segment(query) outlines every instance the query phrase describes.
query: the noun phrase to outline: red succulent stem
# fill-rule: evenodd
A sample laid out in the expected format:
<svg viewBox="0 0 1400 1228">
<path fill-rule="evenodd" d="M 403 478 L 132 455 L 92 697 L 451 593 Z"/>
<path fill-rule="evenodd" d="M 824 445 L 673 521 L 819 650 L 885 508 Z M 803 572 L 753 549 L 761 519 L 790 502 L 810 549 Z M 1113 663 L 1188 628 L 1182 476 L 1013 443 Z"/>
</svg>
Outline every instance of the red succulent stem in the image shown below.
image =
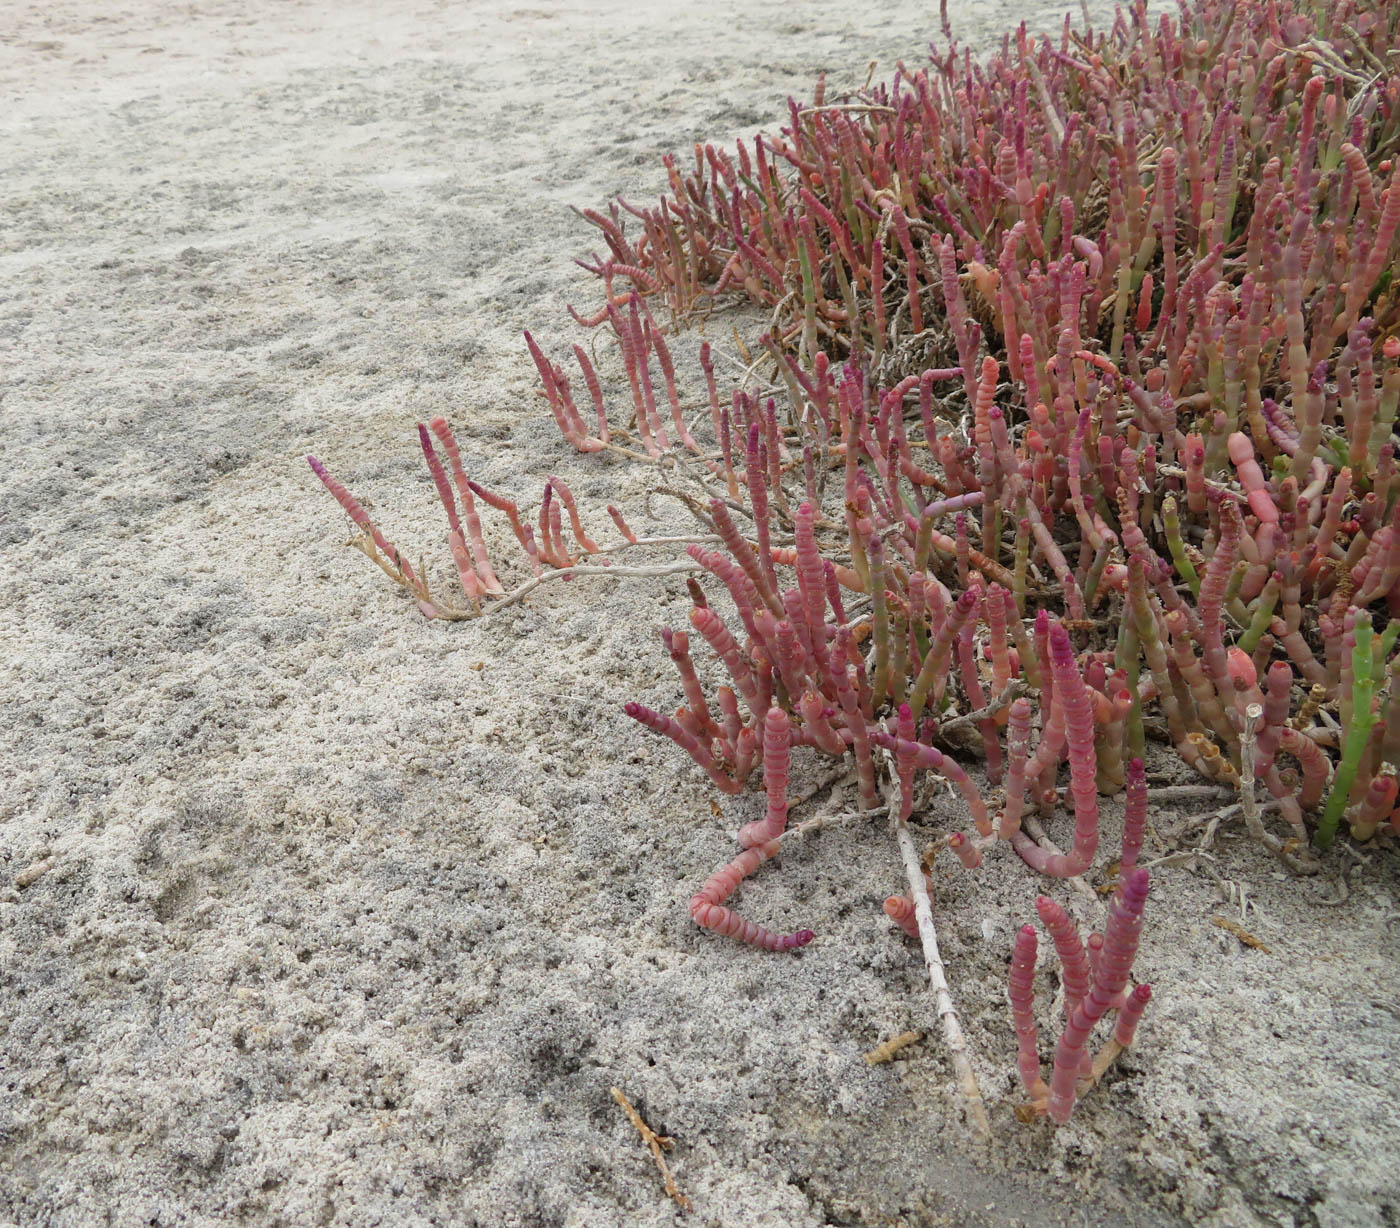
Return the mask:
<svg viewBox="0 0 1400 1228">
<path fill-rule="evenodd" d="M 1034 1012 L 1034 976 L 1038 942 L 1034 925 L 1027 924 L 1017 933 L 1008 981 L 1008 992 L 1018 1044 L 1017 1069 L 1027 1093 L 1035 1101 L 1047 1095 L 1038 1052 L 1038 1035 Z"/>
<path fill-rule="evenodd" d="M 764 862 L 776 856 L 780 848 L 778 841 L 774 840 L 743 852 L 709 878 L 701 889 L 691 898 L 690 911 L 692 919 L 701 926 L 744 943 L 772 951 L 788 951 L 807 945 L 815 936 L 812 930 L 802 929 L 790 934 L 781 935 L 744 919 L 723 905 L 737 888 L 740 882 Z"/>
<path fill-rule="evenodd" d="M 1068 1121 L 1077 1097 L 1077 1081 L 1083 1069 L 1086 1043 L 1095 1024 L 1114 1004 L 1127 985 L 1140 938 L 1143 911 L 1149 888 L 1148 871 L 1136 868 L 1124 877 L 1110 907 L 1102 951 L 1094 968 L 1091 989 L 1072 1014 L 1056 1047 L 1048 1104 L 1048 1114 L 1058 1125 Z"/>
</svg>

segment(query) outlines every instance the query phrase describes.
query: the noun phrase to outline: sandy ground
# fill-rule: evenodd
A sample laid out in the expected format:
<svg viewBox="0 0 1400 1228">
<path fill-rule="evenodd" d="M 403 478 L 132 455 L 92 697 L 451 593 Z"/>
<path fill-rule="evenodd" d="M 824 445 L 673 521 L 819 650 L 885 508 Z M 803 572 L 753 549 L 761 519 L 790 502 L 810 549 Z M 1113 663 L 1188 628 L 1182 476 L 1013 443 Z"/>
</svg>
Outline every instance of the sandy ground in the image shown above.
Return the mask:
<svg viewBox="0 0 1400 1228">
<path fill-rule="evenodd" d="M 601 534 L 610 500 L 651 533 L 688 527 L 671 503 L 643 498 L 652 473 L 568 451 L 537 399 L 519 331 L 528 325 L 557 354 L 581 336 L 562 308 L 597 296 L 572 262 L 594 239 L 566 207 L 661 191 L 660 154 L 755 131 L 825 69 L 835 91 L 920 56 L 936 20 L 922 3 L 664 3 L 131 3 L 11 4 L 0 32 L 0 651 L 0 1221 L 22 1224 L 894 1225 L 1050 1223 L 1367 1224 L 1400 1222 L 1395 1085 L 1400 935 L 1394 850 L 1331 856 L 1331 881 L 1292 882 L 1228 827 L 1211 855 L 1158 867 L 1139 969 L 1158 993 L 1133 1051 L 1063 1129 L 1021 1125 L 1004 980 L 1012 935 L 1046 885 L 1004 857 L 972 876 L 939 862 L 937 923 L 995 1129 L 989 1149 L 968 1143 L 936 1038 L 873 1070 L 860 1054 L 891 1034 L 935 1024 L 916 953 L 879 912 L 900 874 L 887 831 L 846 826 L 805 841 L 744 886 L 743 908 L 756 919 L 820 933 L 800 956 L 775 957 L 697 932 L 683 904 L 760 806 L 753 796 L 717 804 L 700 771 L 621 715 L 626 698 L 674 708 L 679 688 L 654 631 L 685 616 L 683 582 L 576 581 L 482 624 L 429 623 L 345 542 L 346 522 L 300 458 L 315 451 L 369 503 L 403 547 L 442 558 L 442 528 L 412 423 L 444 412 L 458 425 L 471 472 L 533 505 L 547 473 L 564 475 Z M 696 1211 L 680 1215 L 608 1089 L 616 1084 L 676 1143 L 671 1162 Z M 983 48 L 1025 11 L 988 4 L 953 13 L 960 34 Z M 928 840 L 964 820 L 941 795 L 919 820 Z M 1180 812 L 1157 810 L 1149 856 L 1173 852 Z M 1257 950 L 1213 923 L 1239 914 L 1242 886 Z"/>
</svg>

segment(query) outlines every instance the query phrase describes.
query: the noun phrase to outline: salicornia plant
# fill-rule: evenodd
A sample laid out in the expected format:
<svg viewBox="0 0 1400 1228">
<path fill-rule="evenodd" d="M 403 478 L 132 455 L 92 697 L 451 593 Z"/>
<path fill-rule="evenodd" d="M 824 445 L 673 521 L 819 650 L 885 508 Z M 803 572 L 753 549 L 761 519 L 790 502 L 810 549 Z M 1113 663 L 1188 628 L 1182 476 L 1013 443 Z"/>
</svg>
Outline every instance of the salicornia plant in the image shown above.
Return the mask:
<svg viewBox="0 0 1400 1228">
<path fill-rule="evenodd" d="M 743 851 L 692 898 L 698 924 L 773 951 L 804 946 L 812 931 L 783 936 L 742 918 L 725 903 L 784 837 L 791 752 L 798 747 L 851 764 L 863 811 L 888 806 L 900 832 L 911 893 L 886 902 L 892 919 L 923 938 L 935 986 L 941 977 L 923 872 L 905 839 L 919 772 L 943 775 L 964 799 L 969 822 L 946 843 L 969 871 L 1007 847 L 1044 876 L 1075 879 L 1099 864 L 1099 795 L 1128 795 L 1119 887 L 1097 946 L 1084 947 L 1063 909 L 1043 897 L 1039 910 L 1064 966 L 1066 1024 L 1048 1086 L 1041 1078 L 1032 1003 L 1033 929 L 1018 937 L 1010 981 L 1022 1076 L 1034 1109 L 1063 1122 L 1092 1074 L 1087 1038 L 1105 1012 L 1120 1011 L 1113 1046 L 1127 1045 L 1150 993 L 1129 979 L 1148 886 L 1137 863 L 1146 811 L 1145 744 L 1160 741 L 1203 778 L 1236 791 L 1249 832 L 1294 873 L 1310 873 L 1343 826 L 1359 841 L 1399 827 L 1400 501 L 1394 428 L 1400 396 L 1400 7 L 1193 0 L 1172 17 L 1135 5 L 1105 31 L 1013 32 L 985 65 L 950 44 L 921 69 L 836 101 L 791 102 L 786 127 L 726 151 L 698 145 L 691 168 L 666 158 L 670 191 L 653 206 L 584 211 L 608 249 L 586 264 L 604 284 L 603 308 L 574 318 L 615 338 L 630 396 L 612 407 L 585 349 L 573 347 L 590 408 L 581 410 L 567 375 L 526 335 L 553 416 L 573 447 L 667 462 L 701 526 L 686 563 L 714 582 L 691 585 L 690 629 L 663 632 L 686 700 L 672 715 L 628 703 L 627 713 L 675 742 L 727 793 L 762 775 L 767 815 L 741 832 Z M 578 559 L 604 553 L 584 533 L 567 486 L 551 478 L 532 530 L 512 503 L 466 478 L 445 423 L 419 430 L 441 496 L 465 606 L 434 597 L 341 486 L 311 462 L 361 530 L 357 544 L 434 615 L 481 614 L 510 599 L 485 552 L 474 500 L 506 515 L 533 575 L 586 573 Z M 664 332 L 740 298 L 772 313 L 744 382 L 722 393 L 708 344 L 701 351 L 707 404 L 683 405 Z M 722 665 L 727 682 L 707 695 L 691 654 L 701 641 Z M 1074 816 L 1066 851 L 1041 826 L 1062 804 Z M 983 765 L 975 777 L 960 763 L 969 731 Z"/>
</svg>

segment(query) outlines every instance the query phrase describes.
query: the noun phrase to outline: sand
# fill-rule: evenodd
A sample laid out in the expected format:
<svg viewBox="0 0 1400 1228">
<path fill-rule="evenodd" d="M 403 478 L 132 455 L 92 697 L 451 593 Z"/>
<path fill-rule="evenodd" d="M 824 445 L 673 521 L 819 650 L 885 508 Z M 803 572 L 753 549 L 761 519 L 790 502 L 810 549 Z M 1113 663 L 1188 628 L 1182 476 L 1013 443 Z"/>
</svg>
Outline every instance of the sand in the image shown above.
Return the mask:
<svg viewBox="0 0 1400 1228">
<path fill-rule="evenodd" d="M 1325 878 L 1295 881 L 1227 824 L 1209 853 L 1157 866 L 1139 970 L 1157 992 L 1135 1046 L 1064 1128 L 1022 1124 L 1004 979 L 1012 937 L 1047 884 L 1000 855 L 974 875 L 938 861 L 936 921 L 994 1130 L 988 1146 L 966 1133 L 916 950 L 879 911 L 901 880 L 893 839 L 880 822 L 837 827 L 800 842 L 742 888 L 749 916 L 820 935 L 800 956 L 771 956 L 698 931 L 684 905 L 762 801 L 719 798 L 682 754 L 621 714 L 626 699 L 673 709 L 680 689 L 655 632 L 689 608 L 683 580 L 576 580 L 480 623 L 429 622 L 346 542 L 348 524 L 302 460 L 315 452 L 359 494 L 405 551 L 445 578 L 444 530 L 413 424 L 444 413 L 457 425 L 469 471 L 533 509 L 548 473 L 567 479 L 600 537 L 612 501 L 649 534 L 694 529 L 650 469 L 570 451 L 537 398 L 522 328 L 559 356 L 586 337 L 563 309 L 597 303 L 594 283 L 571 262 L 598 244 L 568 208 L 660 194 L 660 155 L 781 122 L 784 100 L 827 71 L 833 93 L 922 56 L 937 14 L 925 4 L 629 3 L 123 3 L 13 4 L 0 34 L 0 592 L 0 1224 L 503 1225 L 1370 1224 L 1400 1221 L 1395 1088 L 1400 922 L 1394 848 L 1330 854 Z M 616 1085 L 675 1143 L 669 1160 L 695 1211 L 681 1214 L 608 1089 Z M 994 4 L 952 10 L 957 32 L 982 50 L 1027 11 Z M 1191 848 L 1181 823 L 1208 804 L 1154 810 L 1149 860 Z M 966 818 L 939 789 L 917 819 L 920 840 L 938 839 Z M 861 1053 L 911 1027 L 930 1034 L 888 1066 L 867 1067 Z M 695 333 L 675 343 L 693 393 Z M 526 574 L 493 521 L 504 573 Z M 1217 919 L 1234 919 L 1264 946 L 1247 946 Z M 713 319 L 707 331 L 719 350 L 734 321 Z M 1083 922 L 1095 909 L 1051 883 Z M 800 784 L 826 769 L 799 755 Z"/>
</svg>

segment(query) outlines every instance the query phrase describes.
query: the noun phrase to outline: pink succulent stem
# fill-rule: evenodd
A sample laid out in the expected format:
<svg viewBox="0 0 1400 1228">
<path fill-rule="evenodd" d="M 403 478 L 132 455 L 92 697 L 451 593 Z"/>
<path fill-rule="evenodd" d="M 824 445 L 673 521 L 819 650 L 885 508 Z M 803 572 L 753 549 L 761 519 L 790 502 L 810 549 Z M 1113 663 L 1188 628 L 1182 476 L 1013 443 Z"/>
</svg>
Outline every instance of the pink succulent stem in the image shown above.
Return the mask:
<svg viewBox="0 0 1400 1228">
<path fill-rule="evenodd" d="M 916 941 L 920 939 L 912 896 L 907 892 L 902 895 L 887 897 L 883 904 L 883 912 L 903 930 L 905 934 Z M 923 876 L 926 889 L 932 902 L 934 891 L 933 881 L 926 870 Z"/>
<path fill-rule="evenodd" d="M 689 650 L 689 638 L 686 632 L 663 628 L 661 632 L 662 640 L 680 676 L 688 708 L 702 727 L 717 736 L 720 732 L 709 711 Z"/>
<path fill-rule="evenodd" d="M 551 475 L 548 480 L 558 494 L 567 511 L 574 536 L 582 550 L 590 554 L 600 553 L 600 546 L 584 531 L 572 493 L 568 486 L 558 477 Z"/>
<path fill-rule="evenodd" d="M 1379 827 L 1386 822 L 1394 807 L 1397 795 L 1397 780 L 1393 766 L 1388 765 L 1380 773 L 1373 777 L 1367 786 L 1362 800 L 1350 824 L 1353 838 L 1359 841 L 1370 840 Z"/>
<path fill-rule="evenodd" d="M 968 702 L 975 709 L 981 709 L 987 704 L 987 698 L 981 684 L 975 657 L 974 635 L 977 625 L 971 621 L 964 623 L 957 640 L 959 670 Z M 996 787 L 1002 781 L 1002 755 L 995 717 L 986 717 L 978 720 L 978 727 L 983 739 L 984 752 L 986 756 L 986 772 L 989 784 Z"/>
<path fill-rule="evenodd" d="M 963 629 L 975 615 L 978 603 L 978 590 L 969 588 L 960 596 L 953 609 L 935 634 L 909 692 L 908 702 L 916 722 L 931 699 L 935 705 L 939 702 L 947 683 L 953 645 Z"/>
<path fill-rule="evenodd" d="M 1212 682 L 1221 691 L 1228 687 L 1228 663 L 1224 638 L 1223 607 L 1230 576 L 1240 555 L 1242 524 L 1238 509 L 1231 501 L 1223 500 L 1219 503 L 1220 521 L 1220 539 L 1201 579 L 1198 607 L 1201 621 L 1203 658 Z"/>
<path fill-rule="evenodd" d="M 748 436 L 746 454 L 746 473 L 758 547 L 759 564 L 768 589 L 776 595 L 779 586 L 774 569 L 769 511 L 769 475 L 767 471 L 769 459 L 776 461 L 776 438 L 765 445 L 761 423 L 756 422 L 751 425 Z M 781 489 L 779 483 L 774 480 L 773 487 L 775 492 Z M 763 586 L 755 584 L 763 592 Z"/>
<path fill-rule="evenodd" d="M 828 754 L 843 755 L 847 747 L 846 741 L 830 722 L 836 709 L 828 707 L 821 694 L 811 690 L 803 691 L 798 701 L 798 708 L 803 720 L 804 730 L 814 745 Z"/>
<path fill-rule="evenodd" d="M 761 637 L 755 620 L 759 598 L 752 583 L 739 566 L 729 557 L 716 551 L 709 551 L 695 543 L 686 547 L 687 554 L 724 583 L 735 603 L 736 609 L 745 628 L 751 638 L 761 642 Z"/>
<path fill-rule="evenodd" d="M 1146 984 L 1140 984 L 1133 989 L 1122 1008 L 1117 1021 L 1113 1038 L 1116 1043 L 1124 1048 L 1132 1046 L 1138 1024 L 1151 998 L 1151 987 Z"/>
<path fill-rule="evenodd" d="M 552 484 L 546 482 L 537 518 L 539 558 L 544 562 L 556 568 L 568 567 L 572 561 L 563 549 L 556 550 L 550 511 L 557 511 L 554 502 Z"/>
<path fill-rule="evenodd" d="M 369 535 L 383 555 L 400 573 L 408 584 L 417 590 L 419 582 L 407 560 L 402 558 L 397 550 L 383 535 L 373 523 L 363 508 L 342 483 L 335 479 L 313 455 L 305 457 L 313 471 L 361 531 Z"/>
<path fill-rule="evenodd" d="M 703 451 L 693 438 L 685 422 L 676 387 L 674 368 L 671 356 L 661 331 L 652 324 L 648 315 L 649 339 L 657 354 L 658 362 L 661 367 L 674 427 L 684 446 L 692 452 L 698 454 Z"/>
<path fill-rule="evenodd" d="M 1204 442 L 1200 435 L 1191 434 L 1186 436 L 1182 456 L 1186 471 L 1187 506 L 1193 515 L 1204 515 L 1206 508 L 1205 462 L 1206 456 Z"/>
<path fill-rule="evenodd" d="M 1024 514 L 1036 543 L 1064 591 L 1067 609 L 1072 618 L 1083 619 L 1087 613 L 1083 594 L 1063 554 L 1033 501 L 1026 497 L 1022 503 Z"/>
<path fill-rule="evenodd" d="M 623 706 L 626 714 L 653 731 L 668 737 L 695 760 L 722 792 L 732 795 L 743 792 L 744 776 L 731 777 L 713 754 L 708 744 L 709 739 L 699 739 L 674 718 L 666 716 L 638 703 L 630 702 Z"/>
<path fill-rule="evenodd" d="M 782 833 L 786 825 L 788 807 L 786 799 L 790 759 L 791 725 L 787 713 L 775 706 L 767 711 L 764 723 L 763 744 L 763 775 L 767 801 L 765 818 L 746 825 L 739 830 L 738 839 L 742 847 L 749 848 L 776 840 Z"/>
<path fill-rule="evenodd" d="M 1294 791 L 1298 804 L 1305 809 L 1311 809 L 1319 805 L 1331 775 L 1331 770 L 1327 757 L 1314 741 L 1290 726 L 1283 726 L 1278 733 L 1278 751 L 1294 755 L 1302 769 L 1303 779 L 1301 789 Z"/>
<path fill-rule="evenodd" d="M 919 937 L 914 905 L 911 896 L 905 895 L 887 897 L 883 903 L 883 910 L 887 916 L 899 926 L 907 936 L 917 941 Z"/>
<path fill-rule="evenodd" d="M 724 664 L 735 684 L 737 690 L 756 720 L 762 720 L 766 715 L 766 705 L 762 705 L 756 680 L 750 664 L 723 620 L 714 610 L 705 607 L 692 609 L 689 622 L 699 632 Z"/>
<path fill-rule="evenodd" d="M 664 444 L 659 444 L 653 433 L 640 381 L 639 365 L 644 365 L 647 360 L 645 352 L 637 353 L 637 340 L 633 333 L 629 319 L 625 318 L 610 299 L 606 308 L 608 318 L 618 338 L 632 395 L 637 426 L 644 447 L 649 456 L 657 458 L 663 454 Z M 632 308 L 631 319 L 635 321 L 635 308 Z"/>
<path fill-rule="evenodd" d="M 521 521 L 517 505 L 510 499 L 493 493 L 479 483 L 469 479 L 467 484 L 470 490 L 490 506 L 505 514 L 517 539 L 530 559 L 537 575 L 539 572 L 539 552 L 532 533 Z"/>
<path fill-rule="evenodd" d="M 562 500 L 550 499 L 549 504 L 548 529 L 551 552 L 556 559 L 561 561 L 557 564 L 562 567 L 571 567 L 577 561 L 569 552 L 563 538 L 563 517 L 560 505 Z M 546 482 L 546 493 L 554 489 L 552 482 Z"/>
<path fill-rule="evenodd" d="M 1104 946 L 1093 975 L 1090 991 L 1074 1012 L 1057 1044 L 1047 1112 L 1058 1125 L 1068 1121 L 1074 1107 L 1077 1093 L 1076 1085 L 1083 1066 L 1085 1045 L 1094 1026 L 1126 987 L 1137 951 L 1141 931 L 1143 910 L 1149 889 L 1149 876 L 1146 870 L 1136 869 L 1124 876 L 1110 908 L 1104 936 Z"/>
<path fill-rule="evenodd" d="M 765 569 L 753 548 L 738 530 L 726 505 L 720 499 L 711 499 L 709 508 L 717 532 L 730 554 L 748 578 L 756 594 L 776 617 L 781 617 L 785 612 L 777 593 L 775 584 L 769 579 L 772 568 L 771 556 Z"/>
<path fill-rule="evenodd" d="M 1135 757 L 1129 762 L 1127 772 L 1124 829 L 1120 867 L 1120 874 L 1134 869 L 1144 841 L 1148 798 L 1145 766 L 1142 759 Z"/>
<path fill-rule="evenodd" d="M 548 360 L 527 329 L 524 334 L 528 348 L 539 372 L 544 388 L 544 393 L 562 435 L 580 452 L 597 451 L 604 446 L 602 441 L 588 436 L 584 423 L 572 399 L 568 384 L 561 370 Z"/>
<path fill-rule="evenodd" d="M 663 452 L 669 448 L 670 444 L 660 418 L 651 374 L 650 359 L 653 348 L 648 316 L 644 315 L 645 305 L 640 295 L 634 292 L 629 297 L 627 322 L 642 400 L 638 408 L 638 422 L 647 421 L 656 447 Z"/>
<path fill-rule="evenodd" d="M 1064 1011 L 1067 1019 L 1071 1018 L 1089 992 L 1091 973 L 1087 954 L 1074 924 L 1061 905 L 1048 896 L 1038 896 L 1036 902 L 1037 912 L 1054 942 L 1062 967 L 1062 986 L 1064 993 Z"/>
<path fill-rule="evenodd" d="M 1104 936 L 1096 932 L 1090 934 L 1085 944 L 1087 957 L 1089 962 L 1092 976 L 1096 976 L 1098 967 L 1104 944 Z"/>
<path fill-rule="evenodd" d="M 432 445 L 428 427 L 422 423 L 418 423 L 420 443 L 440 500 L 446 512 L 449 523 L 448 540 L 463 591 L 474 604 L 486 593 L 486 587 L 474 569 L 466 547 L 461 525 L 457 514 L 454 495 L 445 470 Z"/>
<path fill-rule="evenodd" d="M 586 351 L 580 345 L 574 345 L 573 351 L 581 369 L 594 404 L 598 428 L 598 440 L 605 445 L 610 442 L 610 430 L 600 382 Z"/>
<path fill-rule="evenodd" d="M 1055 877 L 1070 877 L 1084 873 L 1092 861 L 1098 842 L 1098 814 L 1093 711 L 1083 678 L 1074 660 L 1073 649 L 1064 626 L 1055 620 L 1049 627 L 1050 661 L 1054 684 L 1056 705 L 1062 711 L 1071 775 L 1070 790 L 1075 817 L 1074 843 L 1070 854 L 1053 854 L 1037 845 L 1021 832 L 1012 840 L 1018 852 L 1032 868 Z"/>
<path fill-rule="evenodd" d="M 470 549 L 473 563 L 486 592 L 491 595 L 504 595 L 504 590 L 494 572 L 487 553 L 481 526 L 470 484 L 461 462 L 459 448 L 454 435 L 445 419 L 439 416 L 431 420 L 429 426 L 444 448 L 461 503 L 466 542 Z"/>
<path fill-rule="evenodd" d="M 474 608 L 479 611 L 481 599 L 488 594 L 473 567 L 471 558 L 460 531 L 449 531 L 448 537 L 449 547 L 458 573 L 460 585 Z"/>
<path fill-rule="evenodd" d="M 913 780 L 917 765 L 916 757 L 907 748 L 916 744 L 916 729 L 910 706 L 901 703 L 895 719 L 895 732 L 901 748 L 896 755 L 896 765 L 900 788 L 901 807 L 898 819 L 901 823 L 907 821 L 913 811 Z"/>
<path fill-rule="evenodd" d="M 869 735 L 870 741 L 900 755 L 909 755 L 918 769 L 936 771 L 950 780 L 962 795 L 972 814 L 980 836 L 985 838 L 993 836 L 995 829 L 991 822 L 985 801 L 975 785 L 956 761 L 930 746 L 909 742 L 881 730 L 873 730 Z"/>
<path fill-rule="evenodd" d="M 420 422 L 417 426 L 421 448 L 441 502 L 448 518 L 450 531 L 460 533 L 460 526 L 452 490 L 445 470 L 432 445 L 428 428 L 425 424 Z"/>
<path fill-rule="evenodd" d="M 1025 793 L 1026 771 L 1029 749 L 1031 706 L 1026 698 L 1020 697 L 1011 704 L 1008 721 L 1008 764 L 1004 806 L 999 819 L 998 836 L 1009 841 L 1020 828 Z"/>
<path fill-rule="evenodd" d="M 1008 983 L 1008 992 L 1018 1044 L 1017 1069 L 1027 1093 L 1033 1100 L 1041 1099 L 1047 1094 L 1038 1053 L 1038 1034 L 1034 1014 L 1034 977 L 1038 942 L 1034 925 L 1027 924 L 1018 932 L 1014 945 Z"/>
<path fill-rule="evenodd" d="M 994 692 L 998 694 L 1004 690 L 1013 678 L 1009 650 L 1009 631 L 1008 620 L 1017 616 L 1009 591 L 994 582 L 988 589 L 984 603 L 988 631 L 987 652 L 992 664 L 992 685 Z M 1005 710 L 1001 711 L 998 720 L 1005 721 Z"/>
<path fill-rule="evenodd" d="M 1400 159 L 1393 159 L 1391 182 L 1382 194 L 1380 213 L 1362 268 L 1354 272 L 1348 291 L 1346 317 L 1353 318 L 1359 314 L 1362 305 L 1384 270 L 1397 234 L 1400 230 Z"/>
<path fill-rule="evenodd" d="M 833 680 L 846 725 L 852 737 L 852 749 L 856 760 L 858 784 L 863 809 L 875 809 L 879 804 L 870 732 L 860 707 L 857 693 L 844 666 L 839 666 L 833 670 Z M 850 650 L 854 648 L 854 642 L 848 630 L 841 628 L 836 643 L 838 660 L 847 657 Z"/>
<path fill-rule="evenodd" d="M 759 634 L 763 653 L 776 672 L 777 678 L 789 699 L 807 688 L 807 679 L 803 655 L 792 624 L 786 619 L 778 620 L 767 610 L 761 608 L 755 611 L 754 622 Z"/>
<path fill-rule="evenodd" d="M 635 534 L 628 525 L 621 513 L 614 505 L 608 505 L 607 510 L 610 517 L 626 541 L 632 544 L 636 544 L 638 540 Z"/>
<path fill-rule="evenodd" d="M 976 841 L 971 840 L 961 832 L 954 832 L 949 835 L 946 842 L 949 849 L 959 860 L 966 870 L 974 870 L 981 866 L 983 858 L 982 849 Z"/>
<path fill-rule="evenodd" d="M 804 502 L 798 508 L 794 519 L 795 539 L 795 565 L 812 654 L 820 676 L 829 673 L 826 627 L 827 606 L 823 560 L 815 538 L 815 513 L 811 502 Z"/>
<path fill-rule="evenodd" d="M 701 926 L 744 943 L 772 951 L 788 951 L 807 945 L 815 936 L 812 930 L 804 929 L 783 936 L 747 920 L 722 905 L 737 888 L 740 882 L 764 862 L 776 856 L 780 849 L 779 841 L 774 840 L 743 852 L 709 878 L 701 889 L 691 898 L 690 911 L 692 919 Z"/>
<path fill-rule="evenodd" d="M 1229 436 L 1227 443 L 1228 455 L 1237 472 L 1242 488 L 1246 493 L 1251 511 L 1261 522 L 1276 523 L 1279 518 L 1279 510 L 1273 498 L 1268 492 L 1263 474 L 1255 456 L 1254 443 L 1250 436 L 1241 432 L 1235 432 Z"/>
</svg>

